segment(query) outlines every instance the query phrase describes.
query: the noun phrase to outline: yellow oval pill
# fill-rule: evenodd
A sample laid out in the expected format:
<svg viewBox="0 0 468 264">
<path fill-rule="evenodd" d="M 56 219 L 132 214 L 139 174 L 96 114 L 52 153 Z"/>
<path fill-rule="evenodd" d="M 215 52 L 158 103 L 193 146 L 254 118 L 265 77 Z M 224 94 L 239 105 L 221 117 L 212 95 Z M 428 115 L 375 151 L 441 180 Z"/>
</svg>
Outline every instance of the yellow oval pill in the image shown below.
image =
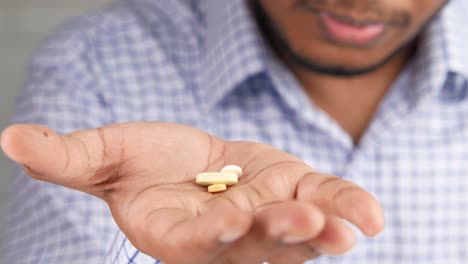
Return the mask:
<svg viewBox="0 0 468 264">
<path fill-rule="evenodd" d="M 230 172 L 202 172 L 204 173 L 199 173 L 196 177 L 196 183 L 203 186 L 208 186 L 216 184 L 224 184 L 229 185 L 227 186 L 233 185 L 238 183 L 238 177 L 236 173 Z"/>
<path fill-rule="evenodd" d="M 208 192 L 213 193 L 224 191 L 227 189 L 226 185 L 224 184 L 213 184 L 215 185 L 210 185 L 208 188 Z"/>
</svg>

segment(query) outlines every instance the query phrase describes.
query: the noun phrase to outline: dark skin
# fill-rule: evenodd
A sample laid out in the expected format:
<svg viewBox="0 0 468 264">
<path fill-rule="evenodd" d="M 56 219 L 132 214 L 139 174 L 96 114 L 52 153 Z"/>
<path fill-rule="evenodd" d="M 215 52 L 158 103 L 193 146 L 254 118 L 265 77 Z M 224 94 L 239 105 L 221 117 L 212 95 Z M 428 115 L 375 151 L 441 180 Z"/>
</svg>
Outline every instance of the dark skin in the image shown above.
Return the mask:
<svg viewBox="0 0 468 264">
<path fill-rule="evenodd" d="M 167 263 L 260 263 L 265 260 L 271 263 L 300 263 L 323 254 L 343 254 L 355 244 L 355 235 L 343 219 L 356 226 L 367 236 L 374 236 L 382 230 L 384 225 L 383 210 L 373 196 L 355 184 L 337 177 L 319 173 L 295 157 L 266 145 L 249 142 L 228 142 L 189 127 L 172 124 L 153 122 L 117 124 L 97 129 L 76 132 L 61 136 L 46 127 L 28 124 L 11 126 L 2 133 L 1 144 L 3 150 L 10 158 L 23 165 L 25 171 L 35 179 L 57 184 L 101 198 L 107 203 L 119 227 L 138 249 Z M 299 63 L 286 54 L 283 47 L 276 47 L 280 55 L 299 79 L 312 100 L 340 124 L 357 143 L 381 99 L 411 54 L 408 44 L 443 4 L 443 0 L 333 1 L 262 0 L 266 14 L 284 36 L 288 47 L 309 63 Z M 359 47 L 334 42 L 321 35 L 316 16 L 320 8 L 358 19 L 390 19 L 396 25 L 370 45 Z M 245 170 L 240 182 L 224 193 L 210 194 L 202 187 L 194 184 L 195 174 L 205 171 L 218 171 L 226 164 L 237 164 Z M 397 26 L 406 21 L 407 27 Z M 272 46 L 278 44 L 273 39 Z"/>
<path fill-rule="evenodd" d="M 327 113 L 346 131 L 356 144 L 368 126 L 377 107 L 395 79 L 411 56 L 417 45 L 416 38 L 428 22 L 445 4 L 447 0 L 384 0 L 380 1 L 364 0 L 282 0 L 275 1 L 261 0 L 260 3 L 270 22 L 269 36 L 273 47 L 296 76 L 313 102 Z M 368 44 L 359 46 L 347 43 L 338 43 L 328 38 L 321 28 L 318 18 L 320 11 L 326 11 L 358 24 L 373 21 L 382 22 L 386 27 L 385 32 L 376 40 Z"/>
</svg>

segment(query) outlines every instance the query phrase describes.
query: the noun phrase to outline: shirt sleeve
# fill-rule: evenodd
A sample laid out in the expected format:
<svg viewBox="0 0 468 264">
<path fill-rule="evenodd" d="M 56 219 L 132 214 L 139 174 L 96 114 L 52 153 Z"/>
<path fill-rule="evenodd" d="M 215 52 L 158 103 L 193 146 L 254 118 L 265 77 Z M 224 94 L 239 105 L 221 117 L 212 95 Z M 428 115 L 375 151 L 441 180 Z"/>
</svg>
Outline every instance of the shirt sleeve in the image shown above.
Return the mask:
<svg viewBox="0 0 468 264">
<path fill-rule="evenodd" d="M 2 257 L 5 263 L 157 263 L 158 261 L 141 253 L 129 242 L 116 225 L 105 202 L 90 195 L 55 185 L 33 180 L 17 166 L 16 173 L 12 179 L 9 197 L 5 253 Z M 93 51 L 92 44 L 84 33 L 79 30 L 62 31 L 52 38 L 38 51 L 31 64 L 25 84 L 17 99 L 13 120 L 14 123 L 34 123 L 48 126 L 61 133 L 65 133 L 76 130 L 102 126 L 113 122 L 112 104 L 106 100 L 105 93 L 104 74 Z M 43 155 L 47 155 L 46 148 Z"/>
</svg>

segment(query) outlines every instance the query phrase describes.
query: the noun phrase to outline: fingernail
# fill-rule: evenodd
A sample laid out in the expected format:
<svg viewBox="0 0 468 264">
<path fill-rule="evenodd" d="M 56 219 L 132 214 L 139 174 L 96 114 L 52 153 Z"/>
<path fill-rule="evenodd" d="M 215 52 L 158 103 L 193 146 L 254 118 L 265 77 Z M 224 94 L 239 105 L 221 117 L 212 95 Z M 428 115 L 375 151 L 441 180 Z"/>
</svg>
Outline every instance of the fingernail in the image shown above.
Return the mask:
<svg viewBox="0 0 468 264">
<path fill-rule="evenodd" d="M 304 242 L 308 240 L 302 236 L 286 236 L 282 239 L 283 243 L 290 244 L 294 244 Z"/>
<path fill-rule="evenodd" d="M 237 240 L 242 236 L 244 232 L 242 231 L 238 231 L 239 230 L 235 231 L 230 231 L 225 233 L 220 236 L 219 240 L 224 243 L 231 243 Z"/>
</svg>

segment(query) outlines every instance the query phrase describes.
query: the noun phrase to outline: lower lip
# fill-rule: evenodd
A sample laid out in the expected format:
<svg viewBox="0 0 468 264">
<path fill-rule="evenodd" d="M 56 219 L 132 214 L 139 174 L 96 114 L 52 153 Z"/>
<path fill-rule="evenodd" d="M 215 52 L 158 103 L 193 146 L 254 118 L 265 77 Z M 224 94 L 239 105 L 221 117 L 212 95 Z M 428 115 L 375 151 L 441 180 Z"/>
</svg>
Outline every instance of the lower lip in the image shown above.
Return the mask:
<svg viewBox="0 0 468 264">
<path fill-rule="evenodd" d="M 384 24 L 377 23 L 364 26 L 360 27 L 349 24 L 341 21 L 337 19 L 328 13 L 322 12 L 320 14 L 320 18 L 329 37 L 333 39 L 336 42 L 345 44 L 349 44 L 359 46 L 363 46 L 368 45 L 373 42 L 381 36 L 384 32 L 386 28 Z"/>
</svg>

